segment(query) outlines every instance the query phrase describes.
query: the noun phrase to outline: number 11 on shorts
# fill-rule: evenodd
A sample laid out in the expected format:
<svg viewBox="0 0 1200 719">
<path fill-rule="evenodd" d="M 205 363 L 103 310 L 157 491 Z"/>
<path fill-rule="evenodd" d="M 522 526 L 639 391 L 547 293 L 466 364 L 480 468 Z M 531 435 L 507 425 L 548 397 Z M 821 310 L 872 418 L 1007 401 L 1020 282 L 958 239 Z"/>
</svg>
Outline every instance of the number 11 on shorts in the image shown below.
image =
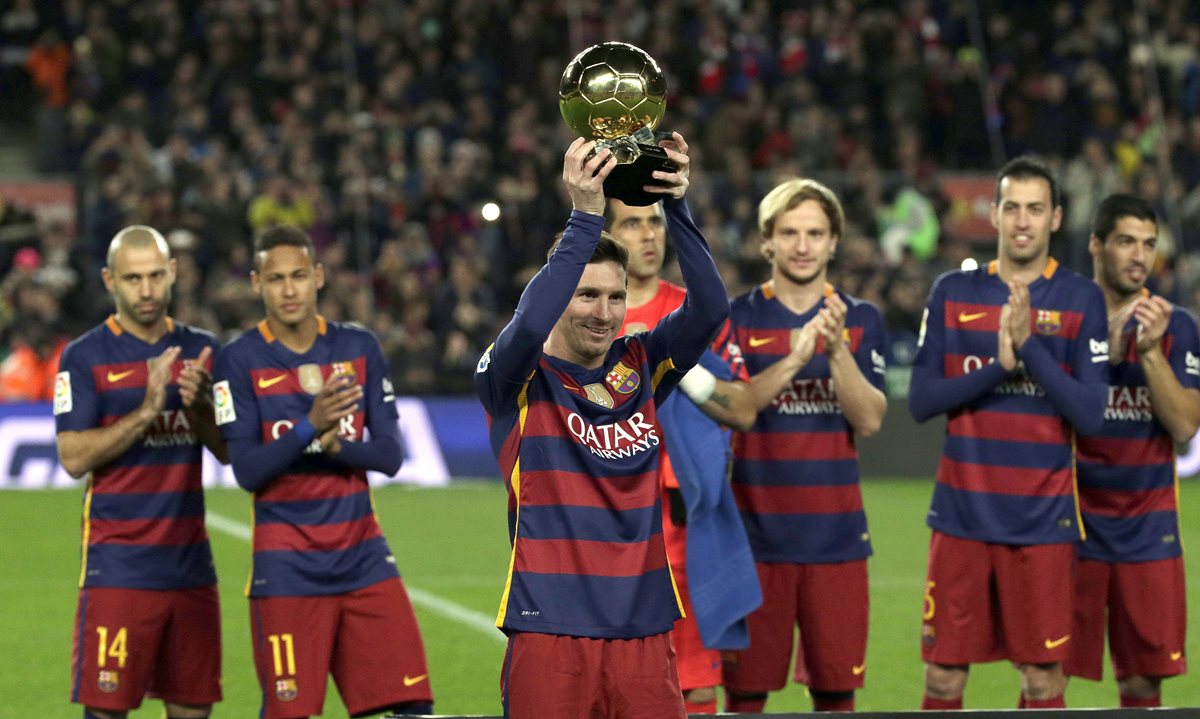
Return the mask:
<svg viewBox="0 0 1200 719">
<path fill-rule="evenodd" d="M 268 635 L 268 640 L 271 644 L 275 676 L 295 676 L 296 668 L 293 634 L 289 633 Z M 285 658 L 287 673 L 283 671 Z"/>
</svg>

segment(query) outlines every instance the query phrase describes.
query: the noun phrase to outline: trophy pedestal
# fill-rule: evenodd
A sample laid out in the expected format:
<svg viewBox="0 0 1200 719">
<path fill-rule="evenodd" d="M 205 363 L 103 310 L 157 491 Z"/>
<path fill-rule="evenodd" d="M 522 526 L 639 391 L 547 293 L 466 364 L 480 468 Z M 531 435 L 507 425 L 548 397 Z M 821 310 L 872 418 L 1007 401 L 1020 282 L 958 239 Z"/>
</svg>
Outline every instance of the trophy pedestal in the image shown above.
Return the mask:
<svg viewBox="0 0 1200 719">
<path fill-rule="evenodd" d="M 675 172 L 678 168 L 667 157 L 666 151 L 656 145 L 638 143 L 639 156 L 633 163 L 618 164 L 604 181 L 605 196 L 618 199 L 631 206 L 646 206 L 656 203 L 665 195 L 646 192 L 643 186 L 661 184 L 653 178 L 651 173 L 655 171 Z"/>
</svg>

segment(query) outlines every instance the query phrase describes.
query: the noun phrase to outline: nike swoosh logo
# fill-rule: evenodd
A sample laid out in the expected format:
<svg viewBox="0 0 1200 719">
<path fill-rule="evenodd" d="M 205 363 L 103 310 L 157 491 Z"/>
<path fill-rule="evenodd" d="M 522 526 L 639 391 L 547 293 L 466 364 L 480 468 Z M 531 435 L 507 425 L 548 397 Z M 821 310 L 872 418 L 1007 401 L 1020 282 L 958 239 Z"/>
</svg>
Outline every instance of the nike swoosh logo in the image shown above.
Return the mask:
<svg viewBox="0 0 1200 719">
<path fill-rule="evenodd" d="M 411 687 L 427 679 L 428 673 L 412 677 L 405 675 L 403 678 L 404 687 Z"/>
<path fill-rule="evenodd" d="M 756 348 L 770 343 L 775 341 L 778 337 L 769 337 L 761 338 L 751 337 L 749 340 L 749 346 L 752 348 Z"/>
<path fill-rule="evenodd" d="M 1178 661 L 1183 655 L 1183 651 L 1174 651 L 1169 654 L 1171 661 Z"/>
<path fill-rule="evenodd" d="M 1052 640 L 1048 638 L 1043 642 L 1046 649 L 1053 649 L 1065 643 L 1071 638 L 1069 634 L 1055 640 Z"/>
<path fill-rule="evenodd" d="M 134 370 L 130 370 L 120 373 L 115 373 L 110 370 L 107 374 L 107 378 L 108 382 L 113 383 L 117 382 L 133 374 Z"/>
<path fill-rule="evenodd" d="M 958 321 L 961 323 L 968 323 L 982 318 L 986 316 L 988 312 L 970 313 L 959 312 Z"/>
<path fill-rule="evenodd" d="M 856 665 L 852 667 L 852 673 L 856 676 L 862 675 L 865 671 L 866 667 L 865 663 L 861 665 Z"/>
<path fill-rule="evenodd" d="M 288 375 L 284 374 L 269 379 L 261 378 L 258 381 L 258 387 L 261 389 L 267 389 L 284 380 Z"/>
</svg>

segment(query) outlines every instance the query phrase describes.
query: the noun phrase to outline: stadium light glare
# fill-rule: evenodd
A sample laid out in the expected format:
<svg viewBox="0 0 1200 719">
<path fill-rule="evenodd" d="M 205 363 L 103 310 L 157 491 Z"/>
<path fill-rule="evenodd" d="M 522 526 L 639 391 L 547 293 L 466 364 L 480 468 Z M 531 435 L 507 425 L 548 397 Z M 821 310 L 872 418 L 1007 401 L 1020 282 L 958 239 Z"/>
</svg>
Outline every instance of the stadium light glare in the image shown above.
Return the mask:
<svg viewBox="0 0 1200 719">
<path fill-rule="evenodd" d="M 488 222 L 494 222 L 499 218 L 501 213 L 499 205 L 494 202 L 486 202 L 481 209 L 481 214 L 483 219 Z"/>
<path fill-rule="evenodd" d="M 978 262 L 973 258 L 967 258 L 962 261 L 961 266 L 962 271 L 972 271 L 978 268 Z"/>
</svg>

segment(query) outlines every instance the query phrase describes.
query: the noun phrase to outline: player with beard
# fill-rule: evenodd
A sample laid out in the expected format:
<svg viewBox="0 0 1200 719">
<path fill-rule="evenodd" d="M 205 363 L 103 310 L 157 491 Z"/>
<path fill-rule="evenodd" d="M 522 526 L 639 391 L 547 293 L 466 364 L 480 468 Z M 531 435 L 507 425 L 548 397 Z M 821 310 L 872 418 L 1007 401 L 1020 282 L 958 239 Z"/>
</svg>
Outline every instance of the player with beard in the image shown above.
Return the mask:
<svg viewBox="0 0 1200 719">
<path fill-rule="evenodd" d="M 826 278 L 845 224 L 842 206 L 831 189 L 810 179 L 794 179 L 778 185 L 760 202 L 758 218 L 763 252 L 771 263 L 772 279 L 731 302 L 731 320 L 748 369 L 758 414 L 751 430 L 734 434 L 733 486 L 757 564 L 764 602 L 750 617 L 750 648 L 727 659 L 724 669 L 728 712 L 761 712 L 768 693 L 785 687 L 796 627 L 800 633 L 793 679 L 808 686 L 815 711 L 853 711 L 855 690 L 864 686 L 868 621 L 867 557 L 872 553 L 859 483 L 855 435 L 869 436 L 879 429 L 886 410 L 883 319 L 875 306 L 834 289 Z"/>
<path fill-rule="evenodd" d="M 971 663 L 1008 659 L 1021 674 L 1020 707 L 1049 708 L 1065 706 L 1062 663 L 1072 647 L 1072 586 L 1075 544 L 1081 537 L 1072 455 L 1075 432 L 1093 433 L 1102 426 L 1108 349 L 1104 299 L 1094 283 L 1062 267 L 1049 255 L 1050 235 L 1062 222 L 1057 185 L 1048 167 L 1031 157 L 1012 159 L 998 174 L 991 219 L 998 232 L 998 258 L 980 269 L 948 272 L 936 281 L 927 304 L 908 399 L 910 412 L 919 422 L 947 413 L 946 436 L 927 522 L 932 530 L 923 612 L 922 657 L 926 663 L 924 709 L 960 709 Z"/>
<path fill-rule="evenodd" d="M 663 194 L 665 216 L 689 290 L 683 304 L 646 333 L 617 337 L 626 313 L 626 250 L 603 230 L 604 180 L 617 164 L 607 148 L 591 155 L 595 143 L 576 139 L 564 154 L 562 179 L 574 206 L 565 230 L 552 248 L 546 264 L 525 288 L 513 318 L 480 359 L 475 376 L 477 392 L 488 416 L 491 442 L 509 493 L 509 531 L 512 553 L 497 624 L 510 638 L 502 675 L 502 697 L 506 717 L 554 718 L 647 716 L 681 718 L 686 714 L 668 632 L 681 612 L 663 544 L 659 468 L 663 437 L 657 409 L 701 355 L 729 312 L 725 289 L 706 245 L 683 200 L 691 168 L 685 140 L 676 132 L 662 144 L 677 171 L 656 171 L 647 191 Z"/>
<path fill-rule="evenodd" d="M 213 703 L 220 700 L 220 615 L 212 555 L 205 527 L 201 467 L 202 444 L 224 462 L 227 452 L 215 426 L 207 371 L 217 342 L 213 334 L 178 323 L 167 315 L 177 268 L 164 237 L 151 227 L 135 225 L 120 230 L 110 242 L 102 279 L 114 302 L 115 314 L 67 346 L 55 381 L 54 404 L 59 461 L 72 477 L 88 476 L 83 519 L 83 554 L 73 656 L 72 701 L 85 705 L 85 719 L 121 719 L 147 696 L 164 700 L 167 719 L 199 719 L 209 716 Z"/>
<path fill-rule="evenodd" d="M 432 714 L 432 692 L 420 631 L 394 557 L 380 528 L 367 480 L 368 469 L 391 475 L 399 469 L 402 457 L 394 394 L 382 350 L 374 335 L 358 326 L 327 321 L 317 313 L 318 290 L 324 285 L 324 266 L 316 262 L 313 241 L 300 229 L 280 225 L 256 237 L 251 285 L 263 302 L 267 318 L 222 349 L 214 362 L 214 401 L 217 422 L 228 444 L 236 481 L 253 495 L 253 565 L 248 587 L 253 652 L 263 698 L 262 719 L 292 719 L 321 714 L 330 673 L 351 717 L 393 710 L 407 714 Z"/>
<path fill-rule="evenodd" d="M 688 553 L 689 521 L 695 526 L 726 514 L 735 520 L 735 502 L 726 485 L 730 450 L 727 436 L 720 424 L 741 430 L 750 429 L 756 413 L 741 355 L 727 322 L 700 360 L 680 381 L 681 396 L 671 396 L 664 405 L 663 422 L 668 452 L 662 457 L 660 479 L 663 489 L 663 536 L 685 616 L 677 621 L 670 637 L 677 654 L 679 678 L 689 714 L 716 712 L 716 688 L 721 682 L 721 649 L 742 649 L 746 643 L 704 624 L 709 640 L 706 644 L 697 618 L 727 612 L 717 625 L 721 630 L 739 621 L 760 602 L 745 532 L 738 521 L 728 523 L 732 531 L 713 535 L 720 547 L 719 557 L 701 547 Z M 660 278 L 666 255 L 666 233 L 662 205 L 632 206 L 611 197 L 605 206 L 605 227 L 629 251 L 627 311 L 621 334 L 646 332 L 683 303 L 687 290 Z M 687 565 L 694 565 L 701 580 L 721 584 L 721 601 L 711 602 L 701 586 L 699 606 L 693 606 Z M 702 415 L 678 403 L 690 402 Z M 731 595 L 737 608 L 728 614 Z M 695 508 L 689 519 L 687 506 Z"/>
<path fill-rule="evenodd" d="M 1160 707 L 1162 678 L 1185 673 L 1186 594 L 1178 511 L 1178 488 L 1174 444 L 1188 442 L 1200 426 L 1200 349 L 1196 321 L 1185 310 L 1150 292 L 1144 286 L 1157 257 L 1157 220 L 1152 204 L 1134 195 L 1115 194 L 1100 202 L 1088 247 L 1094 262 L 1094 280 L 1104 293 L 1108 311 L 1111 373 L 1104 427 L 1098 432 L 1080 435 L 1076 445 L 1079 497 L 1086 537 L 1079 545 L 1072 650 L 1065 666 L 1067 675 L 1101 680 L 1106 629 L 1122 707 Z"/>
</svg>

